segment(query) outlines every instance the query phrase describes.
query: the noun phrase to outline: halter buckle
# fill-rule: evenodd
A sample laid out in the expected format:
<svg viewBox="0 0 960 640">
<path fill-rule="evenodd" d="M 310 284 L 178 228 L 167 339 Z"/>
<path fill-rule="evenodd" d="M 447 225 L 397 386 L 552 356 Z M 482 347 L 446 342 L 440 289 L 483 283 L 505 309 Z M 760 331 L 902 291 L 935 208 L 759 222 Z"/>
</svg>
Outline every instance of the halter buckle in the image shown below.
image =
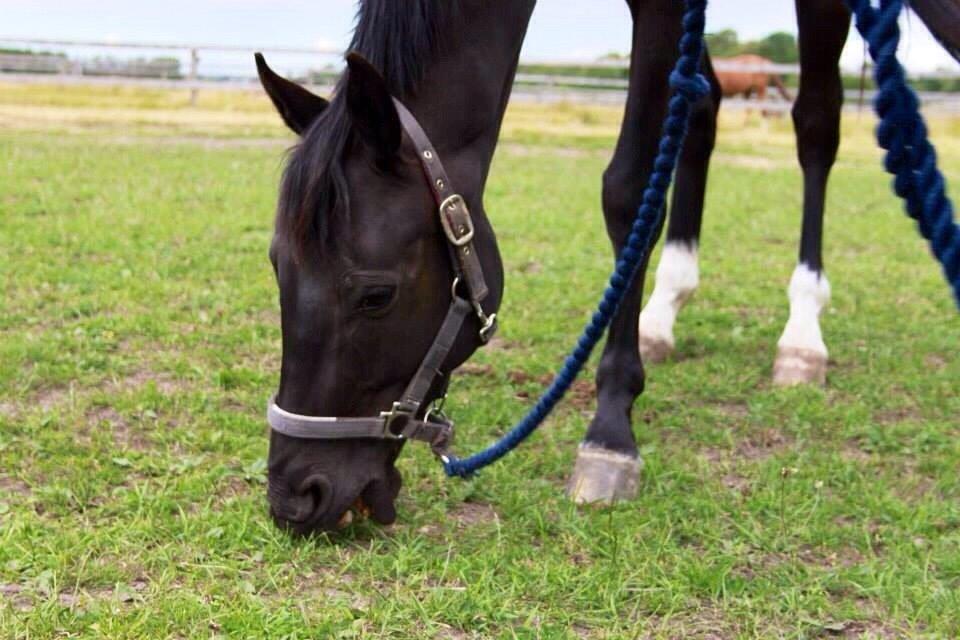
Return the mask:
<svg viewBox="0 0 960 640">
<path fill-rule="evenodd" d="M 453 246 L 462 247 L 470 243 L 474 236 L 474 228 L 471 216 L 465 201 L 461 195 L 453 194 L 445 199 L 440 205 L 439 210 L 441 223 L 447 239 Z M 459 219 L 453 219 L 453 215 L 461 211 L 465 214 Z"/>
<path fill-rule="evenodd" d="M 432 424 L 440 426 L 440 433 L 430 444 L 431 450 L 445 465 L 451 457 L 449 452 L 454 440 L 454 423 L 441 411 L 430 410 L 427 414 L 425 420 Z"/>
<path fill-rule="evenodd" d="M 408 404 L 399 401 L 394 402 L 390 410 L 381 412 L 380 416 L 384 421 L 384 426 L 383 435 L 384 439 L 391 439 L 402 440 L 406 438 L 405 431 L 406 423 L 415 417 L 416 408 Z"/>
<path fill-rule="evenodd" d="M 479 332 L 479 336 L 482 344 L 487 344 L 495 334 L 497 329 L 497 313 L 486 315 L 479 303 L 474 303 L 474 309 L 477 316 L 481 323 L 481 328 Z"/>
</svg>

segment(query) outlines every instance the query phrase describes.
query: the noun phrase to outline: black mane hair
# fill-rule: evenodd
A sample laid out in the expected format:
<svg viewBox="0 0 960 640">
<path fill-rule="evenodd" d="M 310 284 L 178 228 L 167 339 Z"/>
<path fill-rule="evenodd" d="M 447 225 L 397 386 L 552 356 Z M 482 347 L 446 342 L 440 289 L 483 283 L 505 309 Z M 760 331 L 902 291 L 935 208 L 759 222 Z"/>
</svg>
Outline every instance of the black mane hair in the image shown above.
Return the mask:
<svg viewBox="0 0 960 640">
<path fill-rule="evenodd" d="M 299 144 L 291 150 L 281 185 L 276 231 L 291 240 L 300 253 L 312 239 L 324 237 L 324 219 L 335 212 L 349 212 L 349 200 L 343 168 L 343 157 L 352 137 L 352 127 L 343 90 L 349 71 L 341 76 L 328 107 L 304 134 Z M 422 77 L 423 70 L 440 49 L 443 31 L 447 30 L 456 10 L 457 0 L 359 0 L 357 24 L 349 49 L 360 53 L 382 74 L 391 93 L 397 97 L 412 93 Z"/>
</svg>

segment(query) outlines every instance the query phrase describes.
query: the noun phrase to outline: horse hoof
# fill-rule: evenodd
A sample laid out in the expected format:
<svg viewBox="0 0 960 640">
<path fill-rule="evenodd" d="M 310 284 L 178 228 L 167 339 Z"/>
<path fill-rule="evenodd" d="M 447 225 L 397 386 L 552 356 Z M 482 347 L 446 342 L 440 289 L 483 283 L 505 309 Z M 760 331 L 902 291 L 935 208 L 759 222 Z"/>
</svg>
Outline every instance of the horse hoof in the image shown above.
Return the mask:
<svg viewBox="0 0 960 640">
<path fill-rule="evenodd" d="M 789 347 L 779 347 L 774 366 L 774 385 L 784 387 L 805 384 L 815 384 L 824 385 L 826 381 L 827 355 L 808 349 Z"/>
<path fill-rule="evenodd" d="M 660 338 L 645 337 L 641 334 L 639 341 L 639 348 L 642 362 L 646 364 L 655 364 L 665 362 L 673 350 L 674 346 L 670 343 Z"/>
<path fill-rule="evenodd" d="M 611 504 L 617 501 L 630 499 L 636 496 L 640 471 L 643 465 L 642 459 L 588 444 L 580 444 L 573 473 L 568 483 L 567 494 L 576 504 Z"/>
</svg>

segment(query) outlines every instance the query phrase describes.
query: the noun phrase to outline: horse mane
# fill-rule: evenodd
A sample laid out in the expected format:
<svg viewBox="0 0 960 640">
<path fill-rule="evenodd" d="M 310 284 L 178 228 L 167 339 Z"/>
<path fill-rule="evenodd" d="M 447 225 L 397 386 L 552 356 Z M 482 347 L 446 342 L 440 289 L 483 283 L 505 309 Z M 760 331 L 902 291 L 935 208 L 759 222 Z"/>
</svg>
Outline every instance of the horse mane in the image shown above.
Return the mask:
<svg viewBox="0 0 960 640">
<path fill-rule="evenodd" d="M 339 80 L 329 105 L 290 152 L 281 185 L 277 219 L 277 232 L 290 240 L 300 255 L 311 240 L 326 238 L 325 219 L 335 213 L 349 215 L 349 196 L 344 170 L 344 156 L 352 137 L 352 123 L 347 109 L 344 89 L 349 71 L 345 71 Z M 360 53 L 382 74 L 391 93 L 396 96 L 406 95 L 414 91 L 427 65 L 440 49 L 443 33 L 456 11 L 457 1 L 451 0 L 359 0 L 355 31 L 348 50 Z"/>
</svg>

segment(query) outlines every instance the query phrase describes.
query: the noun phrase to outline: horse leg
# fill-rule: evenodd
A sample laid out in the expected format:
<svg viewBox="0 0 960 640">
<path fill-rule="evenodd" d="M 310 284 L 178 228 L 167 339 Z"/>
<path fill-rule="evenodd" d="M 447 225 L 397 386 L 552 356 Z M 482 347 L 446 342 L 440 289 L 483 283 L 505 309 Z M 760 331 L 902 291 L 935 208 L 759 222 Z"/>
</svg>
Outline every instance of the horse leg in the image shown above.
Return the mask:
<svg viewBox="0 0 960 640">
<path fill-rule="evenodd" d="M 774 368 L 774 383 L 781 386 L 806 383 L 826 383 L 827 349 L 822 337 L 818 316 L 829 301 L 830 286 L 823 269 L 822 252 L 822 227 L 826 186 L 839 144 L 840 113 L 843 100 L 843 92 L 838 63 L 849 28 L 850 15 L 841 0 L 796 0 L 799 34 L 801 76 L 799 92 L 792 111 L 800 163 L 804 177 L 803 218 L 798 264 L 789 283 L 790 315 L 779 342 Z"/>
<path fill-rule="evenodd" d="M 673 351 L 675 343 L 673 328 L 678 313 L 694 293 L 699 283 L 698 250 L 709 161 L 715 143 L 717 119 L 722 93 L 708 56 L 704 55 L 703 71 L 711 85 L 711 93 L 698 101 L 692 108 L 688 133 L 678 162 L 665 243 L 656 272 L 654 290 L 640 315 L 639 326 L 639 347 L 643 362 L 647 364 L 661 362 Z"/>
<path fill-rule="evenodd" d="M 629 91 L 619 139 L 612 159 L 603 176 L 603 208 L 607 231 L 616 253 L 622 248 L 628 235 L 652 167 L 669 96 L 668 75 L 677 57 L 677 45 L 681 32 L 683 4 L 674 0 L 627 0 L 633 16 L 633 42 Z M 598 402 L 597 412 L 580 447 L 568 488 L 569 495 L 576 502 L 610 502 L 635 496 L 641 463 L 631 425 L 632 405 L 644 387 L 645 377 L 638 346 L 637 320 L 646 265 L 642 265 L 611 324 L 596 378 Z"/>
</svg>

